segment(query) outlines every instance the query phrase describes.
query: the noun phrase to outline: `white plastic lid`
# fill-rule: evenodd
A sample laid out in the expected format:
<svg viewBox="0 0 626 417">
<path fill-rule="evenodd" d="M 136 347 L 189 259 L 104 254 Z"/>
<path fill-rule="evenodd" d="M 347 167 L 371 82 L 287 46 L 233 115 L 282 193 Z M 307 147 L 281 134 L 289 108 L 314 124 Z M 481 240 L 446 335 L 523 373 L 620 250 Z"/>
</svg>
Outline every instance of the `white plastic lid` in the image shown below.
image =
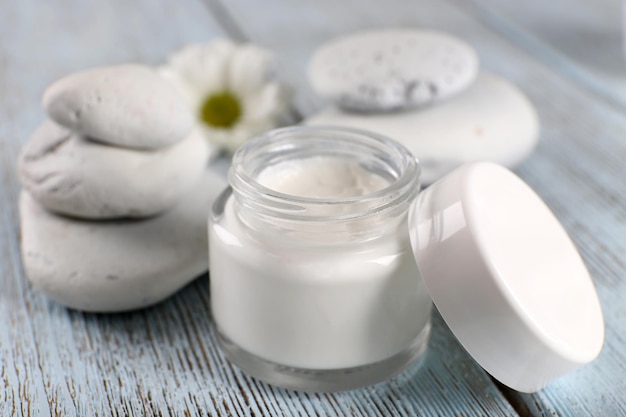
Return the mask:
<svg viewBox="0 0 626 417">
<path fill-rule="evenodd" d="M 520 179 L 507 169 L 493 163 L 479 162 L 464 165 L 423 191 L 416 201 L 410 216 L 411 242 L 420 271 L 433 300 L 447 324 L 463 346 L 486 371 L 505 385 L 522 392 L 535 392 L 553 380 L 593 360 L 603 347 L 604 323 L 598 298 L 588 272 L 572 241 L 545 203 Z"/>
</svg>

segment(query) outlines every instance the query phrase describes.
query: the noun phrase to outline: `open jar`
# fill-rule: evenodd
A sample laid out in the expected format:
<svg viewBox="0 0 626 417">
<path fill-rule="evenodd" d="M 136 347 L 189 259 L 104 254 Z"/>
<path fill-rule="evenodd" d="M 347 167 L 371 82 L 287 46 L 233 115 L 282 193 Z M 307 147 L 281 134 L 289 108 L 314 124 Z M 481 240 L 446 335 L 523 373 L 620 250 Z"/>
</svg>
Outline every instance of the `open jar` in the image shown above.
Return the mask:
<svg viewBox="0 0 626 417">
<path fill-rule="evenodd" d="M 574 246 L 547 207 L 522 181 L 505 169 L 490 163 L 467 164 L 419 194 L 419 164 L 407 149 L 390 139 L 364 131 L 327 127 L 293 127 L 272 131 L 247 143 L 235 153 L 229 175 L 230 186 L 215 202 L 209 224 L 211 307 L 221 347 L 229 359 L 252 376 L 282 387 L 315 391 L 329 391 L 349 389 L 380 382 L 404 370 L 425 352 L 430 328 L 431 296 L 458 339 L 486 370 L 507 385 L 525 392 L 535 391 L 553 379 L 594 359 L 603 343 L 602 315 L 592 282 Z"/>
<path fill-rule="evenodd" d="M 252 375 L 278 385 L 309 390 L 329 390 L 348 389 L 381 381 L 402 370 L 424 352 L 429 335 L 431 302 L 414 262 L 408 234 L 408 211 L 419 190 L 419 167 L 415 158 L 398 143 L 378 136 L 355 131 L 298 127 L 275 131 L 244 146 L 234 157 L 229 178 L 231 185 L 215 205 L 210 228 L 211 290 L 213 316 L 218 327 L 223 349 L 231 360 Z"/>
</svg>

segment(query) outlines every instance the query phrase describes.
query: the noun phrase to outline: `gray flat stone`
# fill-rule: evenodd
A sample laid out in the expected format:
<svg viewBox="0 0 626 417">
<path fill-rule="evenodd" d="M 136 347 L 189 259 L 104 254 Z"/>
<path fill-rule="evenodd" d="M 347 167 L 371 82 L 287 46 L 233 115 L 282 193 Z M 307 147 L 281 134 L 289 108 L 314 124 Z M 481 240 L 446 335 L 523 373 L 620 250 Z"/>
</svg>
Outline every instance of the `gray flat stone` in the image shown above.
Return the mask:
<svg viewBox="0 0 626 417">
<path fill-rule="evenodd" d="M 477 54 L 470 45 L 459 39 L 441 32 L 411 29 L 392 29 L 357 33 L 335 39 L 323 45 L 314 53 L 309 66 L 309 79 L 314 90 L 320 95 L 349 110 L 367 112 L 389 111 L 422 106 L 448 98 L 466 89 L 475 80 L 479 66 Z"/>
<path fill-rule="evenodd" d="M 43 208 L 24 190 L 20 196 L 21 240 L 23 262 L 26 274 L 33 286 L 52 299 L 71 308 L 96 312 L 113 312 L 142 308 L 156 303 L 171 295 L 208 269 L 207 220 L 210 206 L 227 183 L 221 175 L 206 171 L 176 207 L 159 216 L 145 220 L 92 222 L 71 219 L 53 214 Z"/>
<path fill-rule="evenodd" d="M 187 136 L 192 129 L 194 116 L 181 95 L 171 84 L 161 78 L 154 69 L 143 65 L 129 64 L 99 68 L 78 72 L 67 76 L 55 82 L 44 92 L 42 103 L 49 116 L 58 123 L 84 136 L 117 146 L 145 149 L 154 149 L 172 145 Z"/>
<path fill-rule="evenodd" d="M 48 209 L 59 213 L 82 218 L 97 219 L 128 217 L 144 217 L 157 214 L 175 205 L 185 192 L 191 188 L 206 167 L 210 148 L 200 133 L 193 133 L 187 138 L 169 147 L 150 151 L 115 147 L 87 140 L 48 120 L 33 135 L 20 154 L 18 172 L 21 183 L 39 203 Z"/>
</svg>

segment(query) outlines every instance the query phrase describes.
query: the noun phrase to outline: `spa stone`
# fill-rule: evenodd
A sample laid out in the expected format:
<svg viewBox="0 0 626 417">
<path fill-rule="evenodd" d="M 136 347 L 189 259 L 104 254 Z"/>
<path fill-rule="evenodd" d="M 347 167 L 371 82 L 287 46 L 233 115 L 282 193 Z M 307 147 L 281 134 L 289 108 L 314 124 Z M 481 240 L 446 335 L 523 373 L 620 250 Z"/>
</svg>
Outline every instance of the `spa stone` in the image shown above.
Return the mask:
<svg viewBox="0 0 626 417">
<path fill-rule="evenodd" d="M 390 111 L 421 106 L 448 98 L 466 89 L 475 80 L 479 66 L 477 54 L 470 45 L 459 39 L 440 32 L 404 29 L 371 31 L 343 37 L 331 41 L 315 51 L 309 66 L 309 79 L 314 90 L 321 96 L 333 101 L 342 108 L 362 112 Z"/>
<path fill-rule="evenodd" d="M 38 204 L 28 192 L 23 191 L 20 198 L 20 211 L 22 234 L 22 256 L 26 274 L 33 286 L 55 301 L 74 309 L 97 312 L 112 312 L 136 309 L 152 305 L 173 294 L 189 282 L 207 270 L 207 247 L 206 224 L 208 211 L 217 195 L 225 186 L 225 179 L 212 172 L 206 170 L 175 207 L 162 215 L 150 219 L 129 221 L 120 220 L 103 222 L 91 222 L 71 219 L 51 213 Z"/>
<path fill-rule="evenodd" d="M 306 119 L 304 124 L 349 127 L 368 130 L 391 137 L 406 146 L 420 161 L 422 169 L 422 183 L 429 184 L 466 162 L 483 160 L 495 162 L 510 168 L 515 167 L 528 157 L 537 144 L 539 132 L 538 118 L 535 109 L 523 93 L 509 81 L 492 74 L 481 73 L 474 84 L 462 93 L 438 105 L 418 110 L 383 114 L 361 114 L 345 112 L 335 107 L 328 108 Z"/>
<path fill-rule="evenodd" d="M 117 146 L 144 149 L 155 149 L 171 145 L 181 140 L 188 135 L 193 125 L 193 115 L 180 94 L 174 87 L 160 77 L 154 69 L 142 65 L 129 64 L 93 69 L 75 73 L 56 81 L 44 92 L 42 103 L 49 116 L 58 123 L 89 138 Z"/>
<path fill-rule="evenodd" d="M 157 150 L 147 151 L 114 147 L 88 140 L 48 120 L 34 134 L 24 147 L 19 159 L 18 167 L 20 182 L 42 206 L 54 212 L 87 219 L 107 219 L 123 217 L 139 218 L 157 214 L 175 205 L 178 201 L 193 185 L 205 169 L 209 151 L 207 143 L 200 134 L 194 133 L 175 145 Z"/>
</svg>

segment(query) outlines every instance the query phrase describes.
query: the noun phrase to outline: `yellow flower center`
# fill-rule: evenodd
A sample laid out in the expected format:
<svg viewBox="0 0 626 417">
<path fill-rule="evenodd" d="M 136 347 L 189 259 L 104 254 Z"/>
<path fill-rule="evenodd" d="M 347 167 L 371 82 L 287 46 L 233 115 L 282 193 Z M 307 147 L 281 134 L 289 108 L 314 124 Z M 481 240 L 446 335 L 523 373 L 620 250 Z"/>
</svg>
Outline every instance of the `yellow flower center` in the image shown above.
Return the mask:
<svg viewBox="0 0 626 417">
<path fill-rule="evenodd" d="M 220 91 L 207 97 L 200 108 L 200 117 L 203 122 L 212 127 L 221 128 L 230 128 L 239 120 L 242 114 L 242 108 L 239 99 L 232 93 L 228 91 Z"/>
</svg>

